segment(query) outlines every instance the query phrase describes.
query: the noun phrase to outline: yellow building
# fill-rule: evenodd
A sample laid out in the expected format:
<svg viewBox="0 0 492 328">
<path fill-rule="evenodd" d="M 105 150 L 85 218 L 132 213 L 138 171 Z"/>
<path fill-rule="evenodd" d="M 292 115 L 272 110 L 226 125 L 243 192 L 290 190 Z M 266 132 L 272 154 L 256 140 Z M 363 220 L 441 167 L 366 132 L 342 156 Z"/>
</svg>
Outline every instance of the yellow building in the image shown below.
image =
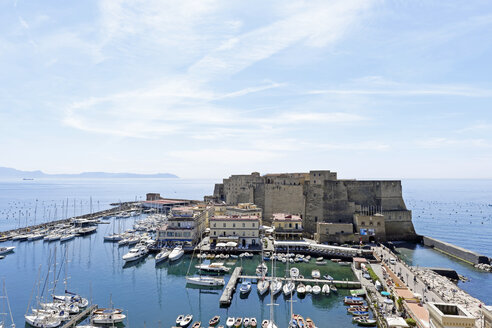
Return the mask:
<svg viewBox="0 0 492 328">
<path fill-rule="evenodd" d="M 302 218 L 298 215 L 294 215 L 283 213 L 274 213 L 272 217 L 272 223 L 275 229 L 274 232 L 274 236 L 276 240 L 295 240 L 302 239 L 303 228 L 302 223 Z"/>
<path fill-rule="evenodd" d="M 427 306 L 429 313 L 429 322 L 430 328 L 445 328 L 468 327 L 474 327 L 476 318 L 471 315 L 468 311 L 461 306 L 456 304 L 441 303 L 437 303 L 429 302 Z"/>
<path fill-rule="evenodd" d="M 259 232 L 259 228 L 261 224 L 261 218 L 256 215 L 216 215 L 209 218 L 210 238 L 211 243 L 227 242 L 232 241 L 243 247 L 258 245 L 260 244 Z"/>
<path fill-rule="evenodd" d="M 160 244 L 169 244 L 167 245 L 179 244 L 188 242 L 194 244 L 200 240 L 206 227 L 206 221 L 208 214 L 209 208 L 199 205 L 195 206 L 186 206 L 174 207 L 170 210 L 167 224 L 159 228 L 157 232 L 157 239 Z"/>
</svg>

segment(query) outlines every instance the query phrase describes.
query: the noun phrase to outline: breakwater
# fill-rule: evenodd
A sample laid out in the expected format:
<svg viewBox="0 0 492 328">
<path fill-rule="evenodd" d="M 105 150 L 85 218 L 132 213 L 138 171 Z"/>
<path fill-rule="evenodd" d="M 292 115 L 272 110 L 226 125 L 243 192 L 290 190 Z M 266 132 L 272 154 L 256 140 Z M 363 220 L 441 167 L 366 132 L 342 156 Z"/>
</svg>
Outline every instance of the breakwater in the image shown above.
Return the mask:
<svg viewBox="0 0 492 328">
<path fill-rule="evenodd" d="M 422 236 L 422 243 L 426 246 L 433 248 L 455 258 L 456 258 L 473 265 L 480 264 L 490 264 L 490 259 L 486 256 L 477 253 L 449 243 L 433 238 L 425 236 Z"/>
</svg>

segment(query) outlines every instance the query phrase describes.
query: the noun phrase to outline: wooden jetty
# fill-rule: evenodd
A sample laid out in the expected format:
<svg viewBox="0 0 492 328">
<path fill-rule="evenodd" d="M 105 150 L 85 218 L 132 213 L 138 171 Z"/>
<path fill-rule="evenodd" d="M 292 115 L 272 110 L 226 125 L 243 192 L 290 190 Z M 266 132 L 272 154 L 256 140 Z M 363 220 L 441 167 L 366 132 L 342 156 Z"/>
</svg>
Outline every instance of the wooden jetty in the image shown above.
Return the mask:
<svg viewBox="0 0 492 328">
<path fill-rule="evenodd" d="M 230 305 L 232 298 L 232 296 L 235 291 L 237 283 L 240 277 L 241 277 L 242 269 L 241 267 L 236 267 L 231 275 L 231 276 L 220 298 L 220 305 Z"/>
<path fill-rule="evenodd" d="M 358 281 L 331 280 L 322 279 L 318 279 L 296 278 L 294 279 L 282 277 L 276 277 L 276 279 L 283 281 L 288 281 L 292 280 L 296 283 L 300 282 L 304 283 L 313 284 L 324 284 L 333 285 L 339 288 L 345 288 L 350 289 L 357 288 L 361 288 L 361 283 Z M 256 280 L 260 277 L 257 276 L 240 275 L 238 279 Z M 266 280 L 272 280 L 272 277 L 265 277 Z"/>
<path fill-rule="evenodd" d="M 83 320 L 88 316 L 92 314 L 97 308 L 98 307 L 95 303 L 95 305 L 91 305 L 91 306 L 87 308 L 83 311 L 75 315 L 66 323 L 62 326 L 62 328 L 66 328 L 75 327 L 77 323 Z"/>
</svg>

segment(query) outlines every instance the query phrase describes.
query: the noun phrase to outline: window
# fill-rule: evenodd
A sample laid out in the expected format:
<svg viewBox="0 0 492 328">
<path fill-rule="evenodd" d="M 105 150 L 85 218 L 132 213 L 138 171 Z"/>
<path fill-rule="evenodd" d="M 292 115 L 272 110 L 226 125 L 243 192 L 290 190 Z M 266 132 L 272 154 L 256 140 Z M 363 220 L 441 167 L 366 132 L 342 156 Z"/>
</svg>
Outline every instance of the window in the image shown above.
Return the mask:
<svg viewBox="0 0 492 328">
<path fill-rule="evenodd" d="M 226 223 L 223 223 L 223 227 L 225 228 L 226 227 Z"/>
<path fill-rule="evenodd" d="M 361 225 L 364 226 L 365 224 L 364 220 L 363 222 L 362 220 Z"/>
<path fill-rule="evenodd" d="M 245 236 L 245 232 L 243 232 L 243 236 Z"/>
<path fill-rule="evenodd" d="M 380 226 L 381 224 L 381 222 L 379 222 L 378 221 L 377 226 Z"/>
<path fill-rule="evenodd" d="M 289 223 L 289 228 L 292 228 L 292 223 Z"/>
<path fill-rule="evenodd" d="M 216 231 L 213 232 L 214 236 L 216 235 Z"/>
<path fill-rule="evenodd" d="M 298 224 L 296 222 L 295 226 L 295 229 L 298 229 Z"/>
<path fill-rule="evenodd" d="M 234 222 L 233 225 L 234 229 L 236 226 L 236 224 Z"/>
<path fill-rule="evenodd" d="M 242 223 L 242 227 L 244 228 L 245 227 L 245 223 Z"/>
<path fill-rule="evenodd" d="M 315 222 L 318 222 L 318 218 L 319 217 L 315 216 Z"/>
<path fill-rule="evenodd" d="M 215 224 L 214 222 L 213 227 L 216 227 L 216 223 Z"/>
<path fill-rule="evenodd" d="M 255 223 L 252 223 L 252 227 L 255 227 Z"/>
</svg>

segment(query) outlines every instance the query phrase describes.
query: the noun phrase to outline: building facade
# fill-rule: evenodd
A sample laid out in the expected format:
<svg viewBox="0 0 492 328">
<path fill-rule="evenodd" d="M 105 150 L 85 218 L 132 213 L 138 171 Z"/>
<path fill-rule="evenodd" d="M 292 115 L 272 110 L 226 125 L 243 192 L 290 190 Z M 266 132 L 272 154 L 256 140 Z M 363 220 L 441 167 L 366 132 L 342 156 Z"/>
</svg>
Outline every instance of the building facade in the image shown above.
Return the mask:
<svg viewBox="0 0 492 328">
<path fill-rule="evenodd" d="M 274 228 L 274 236 L 276 240 L 298 240 L 302 239 L 303 229 L 302 222 L 302 218 L 298 215 L 294 215 L 283 213 L 274 213 L 272 217 L 272 224 Z"/>
<path fill-rule="evenodd" d="M 471 315 L 468 311 L 461 306 L 456 304 L 439 303 L 427 302 L 427 308 L 429 312 L 429 322 L 430 328 L 445 328 L 468 327 L 470 328 L 475 326 L 476 318 Z"/>
<path fill-rule="evenodd" d="M 200 240 L 206 227 L 207 212 L 208 208 L 199 206 L 183 206 L 181 207 L 175 207 L 170 210 L 167 224 L 159 228 L 157 232 L 157 239 L 159 243 L 171 245 L 184 243 L 188 242 L 194 244 Z"/>
<path fill-rule="evenodd" d="M 211 243 L 227 242 L 231 241 L 236 242 L 239 246 L 246 247 L 260 245 L 259 229 L 261 224 L 261 218 L 255 215 L 251 216 L 247 215 L 217 215 L 209 218 L 209 223 L 210 233 L 209 235 Z"/>
</svg>

